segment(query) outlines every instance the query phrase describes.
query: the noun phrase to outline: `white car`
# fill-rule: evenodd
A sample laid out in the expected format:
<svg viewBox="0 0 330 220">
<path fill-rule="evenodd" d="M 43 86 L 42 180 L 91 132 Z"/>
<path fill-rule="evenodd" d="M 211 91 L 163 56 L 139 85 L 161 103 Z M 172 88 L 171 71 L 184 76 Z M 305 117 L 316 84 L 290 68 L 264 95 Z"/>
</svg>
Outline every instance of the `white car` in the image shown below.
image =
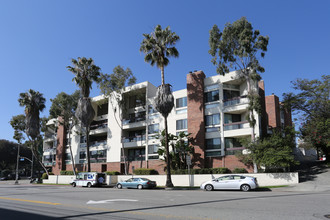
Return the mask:
<svg viewBox="0 0 330 220">
<path fill-rule="evenodd" d="M 237 190 L 248 191 L 252 189 L 254 189 L 258 187 L 257 181 L 255 177 L 246 176 L 238 175 L 225 175 L 227 176 L 222 176 L 212 180 L 205 182 L 201 184 L 200 188 L 204 190 L 209 191 L 220 189 L 225 190 Z"/>
</svg>

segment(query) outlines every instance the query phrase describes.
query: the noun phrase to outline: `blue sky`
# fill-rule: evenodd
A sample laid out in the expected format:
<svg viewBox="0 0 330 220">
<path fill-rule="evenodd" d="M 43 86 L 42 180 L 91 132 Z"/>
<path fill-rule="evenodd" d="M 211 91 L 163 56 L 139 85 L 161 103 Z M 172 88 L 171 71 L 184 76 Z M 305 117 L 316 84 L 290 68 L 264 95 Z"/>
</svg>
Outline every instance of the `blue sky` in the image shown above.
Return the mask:
<svg viewBox="0 0 330 220">
<path fill-rule="evenodd" d="M 160 71 L 144 61 L 144 55 L 138 51 L 144 33 L 150 33 L 157 24 L 171 27 L 181 38 L 177 45 L 180 55 L 179 59 L 170 58 L 170 64 L 165 69 L 165 81 L 173 85 L 175 91 L 186 87 L 186 74 L 194 70 L 203 70 L 207 76 L 216 75 L 216 68 L 210 62 L 208 39 L 210 30 L 215 23 L 222 30 L 227 22 L 233 22 L 245 15 L 254 28 L 260 30 L 261 35 L 268 35 L 270 39 L 267 53 L 261 63 L 267 71 L 261 75 L 265 81 L 266 95 L 274 93 L 281 97 L 282 93 L 292 91 L 290 81 L 300 78 L 314 79 L 329 73 L 330 52 L 330 1 L 325 0 L 313 1 L 281 1 L 247 0 L 235 1 L 186 1 L 126 0 L 108 1 L 63 0 L 51 1 L 21 0 L 0 0 L 0 72 L 1 76 L 0 97 L 1 102 L 0 115 L 0 139 L 12 140 L 13 130 L 9 123 L 12 116 L 24 113 L 24 109 L 18 105 L 19 93 L 32 89 L 42 92 L 47 100 L 43 116 L 49 116 L 50 99 L 60 92 L 71 93 L 78 88 L 72 81 L 73 75 L 65 67 L 71 64 L 71 58 L 84 57 L 91 57 L 104 73 L 111 73 L 114 67 L 118 65 L 131 68 L 137 78 L 138 82 L 149 81 L 157 86 L 161 83 Z M 91 96 L 99 95 L 99 90 L 94 86 Z"/>
</svg>

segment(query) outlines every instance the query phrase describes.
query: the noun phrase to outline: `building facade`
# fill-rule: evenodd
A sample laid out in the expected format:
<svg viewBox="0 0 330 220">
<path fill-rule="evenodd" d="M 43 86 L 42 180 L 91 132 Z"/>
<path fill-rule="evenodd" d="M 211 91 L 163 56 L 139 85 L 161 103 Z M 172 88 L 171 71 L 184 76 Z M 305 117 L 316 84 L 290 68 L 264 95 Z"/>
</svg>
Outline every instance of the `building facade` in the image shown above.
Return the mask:
<svg viewBox="0 0 330 220">
<path fill-rule="evenodd" d="M 247 82 L 238 76 L 237 72 L 232 72 L 225 75 L 218 75 L 206 78 L 202 70 L 187 74 L 187 88 L 173 92 L 175 105 L 168 117 L 168 130 L 172 135 L 181 132 L 190 133 L 194 150 L 192 157 L 192 168 L 205 168 L 226 167 L 230 169 L 239 168 L 245 168 L 249 171 L 253 171 L 252 167 L 246 167 L 234 154 L 245 149 L 239 142 L 240 138 L 250 138 L 253 131 L 246 119 L 248 113 Z M 119 110 L 116 100 L 111 97 L 99 96 L 91 98 L 96 115 L 90 129 L 90 148 L 91 170 L 100 172 L 109 171 L 118 171 L 124 174 L 124 159 L 127 163 L 129 173 L 138 168 L 149 168 L 157 170 L 161 174 L 165 173 L 165 162 L 159 157 L 157 150 L 160 145 L 159 134 L 164 128 L 164 119 L 153 107 L 152 103 L 158 88 L 148 82 L 143 82 L 127 88 L 122 96 L 126 104 Z M 50 167 L 56 175 L 62 170 L 72 170 L 70 150 L 68 146 L 71 145 L 76 170 L 81 171 L 86 170 L 86 138 L 82 133 L 79 126 L 74 127 L 69 135 L 56 119 L 51 119 L 47 125 L 49 130 L 45 133 L 43 161 L 45 165 Z M 268 134 L 269 129 L 291 124 L 291 113 L 282 113 L 277 96 L 265 97 L 264 84 L 261 80 L 257 83 L 251 82 L 251 88 L 261 96 L 262 114 L 254 113 L 256 124 L 254 131 L 256 137 Z"/>
</svg>

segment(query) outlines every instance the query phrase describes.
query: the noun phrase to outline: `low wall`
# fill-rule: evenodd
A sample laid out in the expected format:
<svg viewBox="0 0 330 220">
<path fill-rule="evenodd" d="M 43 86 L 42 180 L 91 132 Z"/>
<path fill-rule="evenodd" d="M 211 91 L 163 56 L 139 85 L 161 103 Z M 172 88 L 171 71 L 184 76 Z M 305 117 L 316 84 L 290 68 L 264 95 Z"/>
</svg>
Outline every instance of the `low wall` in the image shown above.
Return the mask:
<svg viewBox="0 0 330 220">
<path fill-rule="evenodd" d="M 251 173 L 245 175 L 250 176 L 256 177 L 258 182 L 259 186 L 273 186 L 286 185 L 299 184 L 299 176 L 297 171 L 292 173 L 255 173 L 257 174 Z M 172 182 L 174 186 L 200 186 L 203 182 L 222 176 L 229 174 L 200 174 L 198 175 L 171 175 Z M 157 186 L 165 186 L 166 182 L 166 175 L 134 175 L 133 177 L 142 177 L 150 179 L 157 182 Z M 132 174 L 128 176 L 122 175 L 118 175 L 118 181 L 123 181 L 128 179 L 132 177 Z"/>
</svg>

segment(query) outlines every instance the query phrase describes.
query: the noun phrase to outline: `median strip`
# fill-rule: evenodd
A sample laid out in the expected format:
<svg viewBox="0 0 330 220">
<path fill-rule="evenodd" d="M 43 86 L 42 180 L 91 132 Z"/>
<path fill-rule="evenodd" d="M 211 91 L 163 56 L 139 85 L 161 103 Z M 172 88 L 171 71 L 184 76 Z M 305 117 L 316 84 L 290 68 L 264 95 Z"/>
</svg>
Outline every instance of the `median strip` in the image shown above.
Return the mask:
<svg viewBox="0 0 330 220">
<path fill-rule="evenodd" d="M 0 199 L 7 200 L 18 201 L 25 202 L 36 203 L 40 204 L 55 205 L 61 205 L 61 203 L 43 202 L 45 201 L 28 200 L 20 199 L 12 198 L 4 197 L 0 197 Z"/>
</svg>

